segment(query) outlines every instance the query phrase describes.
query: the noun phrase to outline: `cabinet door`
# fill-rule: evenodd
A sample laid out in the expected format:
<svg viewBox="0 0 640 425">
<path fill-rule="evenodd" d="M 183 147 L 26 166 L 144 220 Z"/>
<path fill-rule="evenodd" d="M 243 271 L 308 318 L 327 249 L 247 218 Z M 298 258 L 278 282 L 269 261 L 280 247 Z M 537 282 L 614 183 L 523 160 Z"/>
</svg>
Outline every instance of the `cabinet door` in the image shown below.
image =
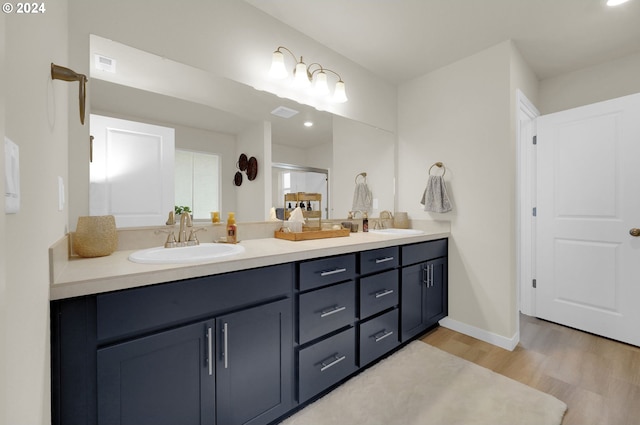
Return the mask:
<svg viewBox="0 0 640 425">
<path fill-rule="evenodd" d="M 292 384 L 293 356 L 292 308 L 290 298 L 224 316 L 217 320 L 219 348 L 217 359 L 217 401 L 218 409 L 217 416 L 218 424 L 229 425 L 249 424 L 254 425 L 269 423 L 288 411 L 291 406 L 293 395 Z"/>
<path fill-rule="evenodd" d="M 423 323 L 423 292 L 426 288 L 426 280 L 427 272 L 426 263 L 422 263 L 402 268 L 401 287 L 401 318 L 402 340 L 404 342 L 421 332 Z"/>
<path fill-rule="evenodd" d="M 401 318 L 402 338 L 403 342 L 421 333 L 447 315 L 448 307 L 448 294 L 447 258 L 445 257 L 403 268 L 402 273 L 402 291 Z"/>
<path fill-rule="evenodd" d="M 424 301 L 423 321 L 425 326 L 428 327 L 434 324 L 447 315 L 448 311 L 447 271 L 447 258 L 445 257 L 427 262 L 427 272 L 428 276 L 426 288 L 424 291 Z"/>
<path fill-rule="evenodd" d="M 98 424 L 105 425 L 211 425 L 215 423 L 215 374 L 213 362 L 213 320 L 211 320 L 144 337 L 98 350 L 97 359 L 97 370 Z"/>
</svg>

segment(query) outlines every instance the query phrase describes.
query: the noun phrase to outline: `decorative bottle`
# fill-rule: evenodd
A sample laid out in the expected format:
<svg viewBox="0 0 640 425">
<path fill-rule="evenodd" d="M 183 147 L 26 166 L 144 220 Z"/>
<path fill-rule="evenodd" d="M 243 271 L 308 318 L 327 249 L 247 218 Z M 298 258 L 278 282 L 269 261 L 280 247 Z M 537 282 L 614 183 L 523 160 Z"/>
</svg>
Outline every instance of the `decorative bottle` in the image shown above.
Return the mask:
<svg viewBox="0 0 640 425">
<path fill-rule="evenodd" d="M 227 230 L 227 243 L 237 243 L 237 227 L 235 219 L 235 215 L 233 212 L 229 212 L 228 215 L 226 230 Z"/>
</svg>

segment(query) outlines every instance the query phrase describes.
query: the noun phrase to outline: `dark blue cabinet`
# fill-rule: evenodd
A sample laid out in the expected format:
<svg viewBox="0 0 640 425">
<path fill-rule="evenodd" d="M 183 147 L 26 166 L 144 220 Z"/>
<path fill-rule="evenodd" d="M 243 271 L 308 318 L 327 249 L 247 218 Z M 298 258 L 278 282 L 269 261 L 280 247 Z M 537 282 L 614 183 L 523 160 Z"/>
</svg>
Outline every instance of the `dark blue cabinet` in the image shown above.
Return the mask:
<svg viewBox="0 0 640 425">
<path fill-rule="evenodd" d="M 286 299 L 217 318 L 217 340 L 219 347 L 216 363 L 217 379 L 217 424 L 222 425 L 267 424 L 286 413 L 292 406 L 293 391 L 292 387 L 293 361 L 292 305 L 290 299 Z"/>
<path fill-rule="evenodd" d="M 266 424 L 284 414 L 291 408 L 292 392 L 292 342 L 291 301 L 287 299 L 221 316 L 216 319 L 182 327 L 126 342 L 98 350 L 97 372 L 98 425 L 190 425 L 223 424 L 227 425 Z"/>
<path fill-rule="evenodd" d="M 214 320 L 190 325 L 126 342 L 98 350 L 97 363 L 98 425 L 142 425 L 146 424 L 161 425 L 198 425 L 215 423 L 215 404 L 211 402 L 215 397 L 215 369 L 213 365 L 215 347 L 213 342 Z"/>
<path fill-rule="evenodd" d="M 273 424 L 426 331 L 447 315 L 448 294 L 447 239 L 391 247 L 172 282 L 51 302 L 52 394 L 52 425 L 262 425 Z"/>
<path fill-rule="evenodd" d="M 416 264 L 404 266 L 401 272 L 401 320 L 402 342 L 405 342 L 427 330 L 448 314 L 448 272 L 446 250 L 446 239 L 441 241 L 427 242 L 406 247 L 410 254 L 403 257 L 403 265 L 408 261 L 423 261 Z M 440 257 L 427 260 L 424 259 L 432 255 Z M 421 251 L 422 255 L 418 255 Z"/>
</svg>

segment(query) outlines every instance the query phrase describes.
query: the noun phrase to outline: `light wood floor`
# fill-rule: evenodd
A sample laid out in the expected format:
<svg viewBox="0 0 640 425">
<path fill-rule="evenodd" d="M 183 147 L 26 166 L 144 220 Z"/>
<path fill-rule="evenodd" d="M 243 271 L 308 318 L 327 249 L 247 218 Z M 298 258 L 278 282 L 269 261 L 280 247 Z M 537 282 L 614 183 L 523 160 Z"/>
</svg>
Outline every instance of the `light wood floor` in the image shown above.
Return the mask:
<svg viewBox="0 0 640 425">
<path fill-rule="evenodd" d="M 521 315 L 520 344 L 511 352 L 442 327 L 434 330 L 422 338 L 424 342 L 550 394 L 565 402 L 569 406 L 561 425 L 640 425 L 640 348 L 620 343 L 527 316 Z"/>
</svg>

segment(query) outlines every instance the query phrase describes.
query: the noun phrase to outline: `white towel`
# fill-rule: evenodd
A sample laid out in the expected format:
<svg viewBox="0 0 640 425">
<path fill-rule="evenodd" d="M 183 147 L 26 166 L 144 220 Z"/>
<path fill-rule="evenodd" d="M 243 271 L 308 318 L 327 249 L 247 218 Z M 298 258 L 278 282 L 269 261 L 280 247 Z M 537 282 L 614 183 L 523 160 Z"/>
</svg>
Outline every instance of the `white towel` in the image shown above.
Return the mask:
<svg viewBox="0 0 640 425">
<path fill-rule="evenodd" d="M 372 207 L 372 194 L 366 183 L 357 183 L 354 193 L 353 200 L 352 211 L 360 211 L 368 213 L 371 213 Z"/>
<path fill-rule="evenodd" d="M 440 213 L 444 213 L 453 210 L 447 193 L 445 182 L 442 176 L 436 175 L 430 175 L 428 179 L 427 186 L 424 192 L 420 203 L 424 206 L 424 210 L 427 211 Z"/>
</svg>

